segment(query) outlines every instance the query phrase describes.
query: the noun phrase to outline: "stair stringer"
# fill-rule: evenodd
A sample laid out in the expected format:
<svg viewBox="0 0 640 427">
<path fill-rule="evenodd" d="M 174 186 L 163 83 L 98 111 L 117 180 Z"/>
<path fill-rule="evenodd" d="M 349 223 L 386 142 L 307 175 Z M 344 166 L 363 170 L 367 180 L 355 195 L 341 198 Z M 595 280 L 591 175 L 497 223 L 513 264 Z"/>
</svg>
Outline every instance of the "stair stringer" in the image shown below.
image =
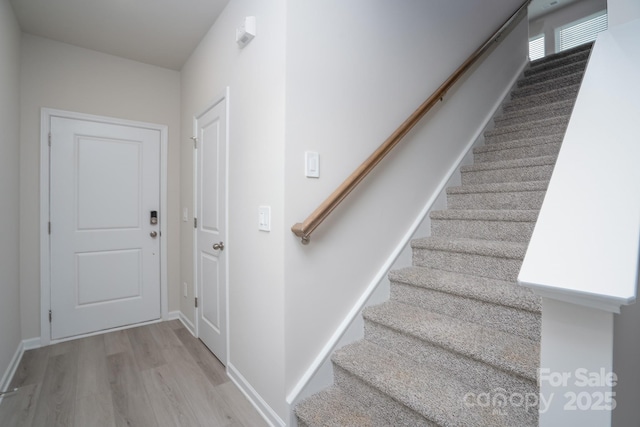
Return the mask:
<svg viewBox="0 0 640 427">
<path fill-rule="evenodd" d="M 433 211 L 446 208 L 446 189 L 450 186 L 461 185 L 461 166 L 473 164 L 473 149 L 484 144 L 484 132 L 493 128 L 493 118 L 501 112 L 502 106 L 523 75 L 529 63 L 528 58 L 525 59 L 485 117 L 473 136 L 447 171 L 434 191 L 402 238 L 356 302 L 311 364 L 286 398 L 290 416 L 288 426 L 297 427 L 298 423 L 294 410 L 299 401 L 329 387 L 334 383 L 333 366 L 330 356 L 338 349 L 364 338 L 364 320 L 361 312 L 367 307 L 379 304 L 389 299 L 390 285 L 388 274 L 391 270 L 410 266 L 412 261 L 411 240 L 417 237 L 431 236 L 431 222 L 429 215 Z"/>
</svg>

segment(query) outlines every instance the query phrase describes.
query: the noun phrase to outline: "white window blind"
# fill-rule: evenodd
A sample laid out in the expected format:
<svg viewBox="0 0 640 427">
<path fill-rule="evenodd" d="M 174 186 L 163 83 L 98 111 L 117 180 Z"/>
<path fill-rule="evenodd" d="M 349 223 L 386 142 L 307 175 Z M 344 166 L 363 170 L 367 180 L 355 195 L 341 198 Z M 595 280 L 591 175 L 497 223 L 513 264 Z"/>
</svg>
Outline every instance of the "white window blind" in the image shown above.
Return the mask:
<svg viewBox="0 0 640 427">
<path fill-rule="evenodd" d="M 531 61 L 541 58 L 545 56 L 545 35 L 540 35 L 529 40 L 529 57 Z"/>
<path fill-rule="evenodd" d="M 574 22 L 559 29 L 558 42 L 558 52 L 589 42 L 594 41 L 596 38 L 597 34 L 607 29 L 608 25 L 607 12 L 604 11 L 582 20 Z"/>
</svg>

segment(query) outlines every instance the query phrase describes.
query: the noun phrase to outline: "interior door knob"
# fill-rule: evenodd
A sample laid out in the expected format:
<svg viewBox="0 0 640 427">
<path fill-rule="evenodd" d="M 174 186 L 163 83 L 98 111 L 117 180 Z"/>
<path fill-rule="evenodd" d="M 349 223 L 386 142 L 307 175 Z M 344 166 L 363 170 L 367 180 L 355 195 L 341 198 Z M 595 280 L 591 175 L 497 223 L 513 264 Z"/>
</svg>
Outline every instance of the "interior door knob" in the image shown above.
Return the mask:
<svg viewBox="0 0 640 427">
<path fill-rule="evenodd" d="M 224 248 L 224 243 L 222 242 L 217 243 L 213 244 L 213 249 L 216 250 L 223 250 Z"/>
<path fill-rule="evenodd" d="M 156 231 L 152 231 L 151 230 L 150 235 L 152 238 L 156 238 L 158 233 Z"/>
</svg>

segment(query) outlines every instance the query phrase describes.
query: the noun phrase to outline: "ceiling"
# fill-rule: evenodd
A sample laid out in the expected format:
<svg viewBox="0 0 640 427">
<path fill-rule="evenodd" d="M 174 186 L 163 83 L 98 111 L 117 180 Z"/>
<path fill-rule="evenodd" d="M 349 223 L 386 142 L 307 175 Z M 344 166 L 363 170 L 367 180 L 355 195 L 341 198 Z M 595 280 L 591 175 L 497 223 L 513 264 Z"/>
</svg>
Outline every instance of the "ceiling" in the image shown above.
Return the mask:
<svg viewBox="0 0 640 427">
<path fill-rule="evenodd" d="M 544 15 L 566 6 L 569 4 L 574 3 L 581 0 L 533 0 L 530 4 L 528 9 L 529 17 L 530 21 L 538 18 Z"/>
<path fill-rule="evenodd" d="M 70 44 L 174 70 L 180 70 L 188 58 L 230 0 L 10 0 L 21 27 L 24 32 Z M 534 19 L 579 0 L 533 0 L 529 7 L 529 19 Z"/>
<path fill-rule="evenodd" d="M 10 0 L 19 23 L 24 32 L 70 44 L 174 70 L 180 70 L 190 55 L 230 0 Z"/>
</svg>

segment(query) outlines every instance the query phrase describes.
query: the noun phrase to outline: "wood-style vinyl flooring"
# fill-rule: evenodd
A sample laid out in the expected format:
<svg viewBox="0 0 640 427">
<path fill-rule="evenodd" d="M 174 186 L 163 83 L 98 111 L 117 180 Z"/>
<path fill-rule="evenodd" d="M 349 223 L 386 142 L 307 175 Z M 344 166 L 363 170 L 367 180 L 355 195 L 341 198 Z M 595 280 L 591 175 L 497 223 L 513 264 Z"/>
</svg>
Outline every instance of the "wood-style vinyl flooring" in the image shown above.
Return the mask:
<svg viewBox="0 0 640 427">
<path fill-rule="evenodd" d="M 194 338 L 178 320 L 174 320 L 70 341 L 25 352 L 11 385 L 19 388 L 18 392 L 5 396 L 0 406 L 0 427 L 22 426 L 109 427 L 124 426 L 141 427 L 154 426 L 267 426 L 265 422 L 237 387 L 228 378 L 222 365 L 198 339 Z"/>
</svg>

